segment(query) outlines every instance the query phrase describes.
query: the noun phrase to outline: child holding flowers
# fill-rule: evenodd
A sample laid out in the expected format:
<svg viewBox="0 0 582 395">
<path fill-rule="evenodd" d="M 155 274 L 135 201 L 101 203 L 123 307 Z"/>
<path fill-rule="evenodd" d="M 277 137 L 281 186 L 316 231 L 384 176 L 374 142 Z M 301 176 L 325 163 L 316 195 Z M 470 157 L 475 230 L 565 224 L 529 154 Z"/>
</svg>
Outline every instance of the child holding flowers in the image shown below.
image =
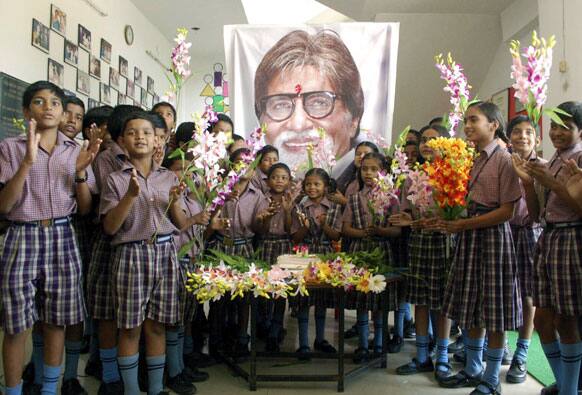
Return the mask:
<svg viewBox="0 0 582 395">
<path fill-rule="evenodd" d="M 388 238 L 400 236 L 400 228 L 392 226 L 388 223 L 388 214 L 398 210 L 398 200 L 395 195 L 381 194 L 375 197 L 373 194 L 381 176 L 385 176 L 388 170 L 388 163 L 383 155 L 373 152 L 365 155 L 362 160 L 359 176 L 360 188 L 359 192 L 350 196 L 343 217 L 343 223 L 342 234 L 352 239 L 348 252 L 371 251 L 377 248 L 385 252 L 385 260 L 388 265 L 393 262 L 391 248 Z M 357 308 L 357 322 L 359 341 L 359 345 L 353 362 L 360 363 L 367 361 L 369 357 L 368 346 L 368 311 L 372 310 L 375 324 L 374 352 L 382 351 L 382 311 L 380 310 L 379 299 L 370 294 L 354 293 L 354 299 L 346 301 L 346 308 Z"/>
<path fill-rule="evenodd" d="M 320 254 L 327 254 L 333 252 L 331 242 L 340 239 L 342 209 L 340 205 L 332 202 L 327 198 L 328 190 L 331 180 L 326 171 L 320 168 L 313 168 L 306 173 L 303 183 L 303 188 L 305 196 L 299 204 L 299 216 L 302 227 L 293 235 L 296 243 L 306 243 L 309 253 Z M 310 350 L 308 336 L 308 318 L 310 305 L 315 305 L 316 337 L 313 349 L 328 353 L 335 353 L 336 349 L 324 338 L 326 308 L 335 308 L 335 298 L 331 291 L 324 289 L 309 291 L 310 295 L 306 297 L 298 298 L 299 308 L 297 316 L 299 329 L 299 347 L 297 351 L 300 359 L 309 359 Z"/>
<path fill-rule="evenodd" d="M 549 134 L 556 151 L 548 165 L 535 161 L 526 161 L 514 154 L 513 161 L 517 172 L 524 186 L 528 211 L 531 218 L 540 218 L 545 227 L 536 247 L 534 262 L 533 303 L 536 308 L 534 321 L 545 353 L 557 381 L 557 388 L 560 394 L 575 395 L 577 390 L 577 379 L 582 353 L 582 345 L 577 321 L 582 314 L 582 293 L 580 289 L 582 277 L 580 246 L 582 242 L 582 207 L 568 192 L 565 181 L 574 161 L 578 168 L 582 165 L 582 102 L 566 102 L 559 105 L 558 109 L 570 115 L 559 114 L 560 125 L 556 119 L 552 121 Z M 544 188 L 545 206 L 541 208 L 535 193 L 535 185 L 540 185 Z M 556 330 L 559 335 L 559 341 L 556 335 Z"/>
<path fill-rule="evenodd" d="M 504 131 L 504 122 L 500 111 L 496 105 L 486 102 L 475 102 L 469 106 L 465 114 L 464 130 L 468 140 L 474 143 L 479 154 L 472 167 L 468 189 L 471 202 L 468 209 L 468 218 L 458 219 L 440 219 L 436 226 L 447 233 L 459 233 L 458 243 L 454 252 L 443 302 L 443 313 L 459 322 L 460 326 L 469 329 L 468 333 L 465 366 L 458 374 L 441 379 L 438 384 L 447 388 L 476 387 L 471 395 L 500 394 L 499 372 L 503 355 L 505 331 L 522 326 L 521 299 L 517 277 L 517 267 L 509 223 L 516 203 L 521 197 L 518 178 L 512 167 L 510 154 L 498 145 L 495 137 Z M 488 333 L 487 367 L 484 373 L 482 367 L 482 357 L 485 329 Z"/>
<path fill-rule="evenodd" d="M 451 324 L 448 318 L 440 313 L 442 307 L 444 288 L 447 282 L 450 257 L 451 238 L 447 235 L 427 228 L 435 219 L 435 206 L 428 176 L 422 167 L 410 173 L 402 200 L 401 212 L 390 216 L 390 223 L 399 227 L 412 226 L 409 242 L 409 266 L 410 276 L 408 280 L 407 301 L 415 305 L 416 341 L 417 355 L 411 362 L 396 369 L 397 374 L 404 375 L 435 371 L 436 380 L 449 376 L 453 371 L 448 359 L 449 332 Z M 419 148 L 423 159 L 429 163 L 434 156 L 434 152 L 427 142 L 447 135 L 447 130 L 439 125 L 423 127 L 420 131 L 421 135 Z M 433 323 L 438 329 L 436 371 L 429 354 L 429 318 L 433 312 L 438 313 L 433 316 L 438 318 Z"/>
<path fill-rule="evenodd" d="M 520 180 L 521 199 L 515 204 L 514 215 L 510 222 L 511 230 L 517 258 L 518 274 L 522 300 L 523 314 L 523 324 L 519 329 L 516 351 L 506 377 L 507 381 L 511 383 L 522 383 L 527 377 L 527 353 L 533 330 L 533 321 L 535 309 L 532 304 L 533 288 L 534 248 L 542 231 L 538 219 L 529 215 L 526 202 L 526 197 L 523 181 Z M 537 156 L 535 149 L 536 143 L 536 125 L 527 115 L 519 115 L 510 121 L 507 128 L 512 149 L 514 153 L 524 160 L 531 161 L 547 162 Z M 537 199 L 541 192 L 539 187 L 535 194 Z"/>
</svg>

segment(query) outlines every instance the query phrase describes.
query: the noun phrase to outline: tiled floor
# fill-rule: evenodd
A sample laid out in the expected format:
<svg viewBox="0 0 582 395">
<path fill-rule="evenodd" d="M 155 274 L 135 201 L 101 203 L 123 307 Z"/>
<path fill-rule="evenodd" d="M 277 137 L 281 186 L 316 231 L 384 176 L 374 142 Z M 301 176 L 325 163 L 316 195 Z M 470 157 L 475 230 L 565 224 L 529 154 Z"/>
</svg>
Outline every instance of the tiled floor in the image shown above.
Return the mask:
<svg viewBox="0 0 582 395">
<path fill-rule="evenodd" d="M 414 376 L 399 376 L 394 373 L 395 368 L 409 361 L 414 354 L 414 341 L 408 339 L 400 354 L 388 354 L 388 369 L 372 369 L 346 382 L 345 394 L 370 395 L 380 394 L 384 395 L 388 393 L 401 395 L 424 394 L 469 394 L 472 389 L 464 389 L 452 390 L 438 387 L 432 375 L 428 373 Z M 218 394 L 225 395 L 249 393 L 248 385 L 241 377 L 235 377 L 223 364 L 206 369 L 210 374 L 210 381 L 198 384 L 198 394 Z M 332 394 L 336 392 L 336 383 L 259 383 L 257 394 L 280 395 L 315 394 L 319 393 Z M 295 360 L 276 361 L 271 359 L 268 363 L 260 363 L 259 372 L 266 372 L 276 374 L 285 374 L 285 372 L 312 372 L 316 369 L 318 374 L 332 374 L 337 365 L 333 361 L 315 360 L 311 362 L 301 363 Z M 514 395 L 529 394 L 539 394 L 542 386 L 530 376 L 525 383 L 520 385 L 508 384 L 503 384 L 504 394 Z M 288 333 L 283 349 L 291 351 L 297 349 L 297 328 L 295 319 L 287 319 L 287 326 Z M 80 381 L 90 394 L 97 394 L 98 382 L 92 378 L 84 377 L 83 370 L 88 356 L 83 354 L 79 365 Z M 327 332 L 329 342 L 335 343 L 337 324 L 330 310 L 328 316 Z M 354 322 L 354 316 L 347 313 L 346 328 Z M 347 349 L 355 347 L 356 340 L 352 339 L 347 342 Z M 314 336 L 313 320 L 311 328 L 310 339 Z M 505 378 L 506 366 L 502 370 L 502 378 Z M 455 370 L 461 368 L 454 365 Z"/>
</svg>

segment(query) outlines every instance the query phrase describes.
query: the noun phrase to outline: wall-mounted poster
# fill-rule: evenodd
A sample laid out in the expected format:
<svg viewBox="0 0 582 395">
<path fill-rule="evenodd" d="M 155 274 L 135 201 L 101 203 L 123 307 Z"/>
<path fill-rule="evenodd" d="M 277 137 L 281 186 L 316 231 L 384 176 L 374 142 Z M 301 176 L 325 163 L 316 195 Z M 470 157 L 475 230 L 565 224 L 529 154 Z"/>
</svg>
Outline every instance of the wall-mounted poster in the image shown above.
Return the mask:
<svg viewBox="0 0 582 395">
<path fill-rule="evenodd" d="M 67 17 L 65 12 L 64 12 L 58 7 L 51 3 L 51 14 L 50 23 L 51 29 L 64 37 L 66 36 L 66 23 Z"/>
<path fill-rule="evenodd" d="M 33 18 L 32 25 L 32 37 L 31 42 L 33 46 L 43 51 L 44 52 L 49 53 L 50 31 L 48 27 L 37 20 Z"/>
<path fill-rule="evenodd" d="M 102 78 L 101 77 L 101 62 L 97 57 L 90 55 L 89 58 L 89 74 L 94 77 L 98 79 Z"/>
<path fill-rule="evenodd" d="M 112 47 L 110 43 L 104 39 L 102 37 L 101 41 L 100 50 L 100 58 L 106 62 L 111 64 L 112 51 Z"/>
<path fill-rule="evenodd" d="M 121 56 L 119 56 L 119 72 L 121 76 L 128 78 L 128 61 L 124 58 Z"/>
<path fill-rule="evenodd" d="M 79 24 L 78 27 L 78 45 L 89 52 L 91 51 L 91 47 L 92 41 L 91 36 L 91 32 L 83 26 Z"/>
<path fill-rule="evenodd" d="M 145 88 L 141 88 L 141 93 L 140 102 L 142 106 L 146 107 L 148 106 L 147 95 L 147 91 Z"/>
<path fill-rule="evenodd" d="M 64 87 L 64 66 L 61 64 L 49 58 L 48 61 L 47 80 L 62 88 Z"/>
<path fill-rule="evenodd" d="M 76 88 L 78 92 L 88 96 L 90 95 L 90 75 L 78 69 L 77 70 L 77 84 Z"/>
<path fill-rule="evenodd" d="M 317 129 L 323 128 L 328 138 L 322 142 L 337 159 L 331 174 L 342 184 L 352 170 L 356 143 L 367 137 L 360 131 L 369 130 L 391 142 L 399 34 L 399 23 L 336 23 L 338 24 L 278 26 L 254 25 L 228 25 L 224 27 L 225 53 L 229 79 L 229 102 L 237 130 L 254 130 L 258 125 L 265 124 L 268 131 L 264 141 L 278 148 L 280 161 L 296 169 L 307 161 L 307 147 L 322 141 Z M 214 70 L 213 83 L 218 87 L 224 78 L 220 67 Z"/>
<path fill-rule="evenodd" d="M 72 42 L 66 39 L 64 41 L 64 62 L 68 64 L 76 67 L 78 63 L 78 46 Z"/>
</svg>

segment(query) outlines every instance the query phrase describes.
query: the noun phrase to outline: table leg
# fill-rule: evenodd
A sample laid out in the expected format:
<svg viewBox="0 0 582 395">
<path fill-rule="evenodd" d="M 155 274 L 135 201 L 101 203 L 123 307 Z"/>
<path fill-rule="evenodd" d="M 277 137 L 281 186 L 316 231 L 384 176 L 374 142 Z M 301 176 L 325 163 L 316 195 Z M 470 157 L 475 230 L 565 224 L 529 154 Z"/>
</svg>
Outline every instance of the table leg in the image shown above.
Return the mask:
<svg viewBox="0 0 582 395">
<path fill-rule="evenodd" d="M 338 386 L 337 388 L 338 392 L 344 392 L 344 381 L 345 377 L 344 364 L 344 337 L 345 315 L 345 293 L 343 288 L 340 288 L 337 292 L 338 307 L 339 313 L 339 323 L 338 328 L 339 332 L 338 337 Z"/>
<path fill-rule="evenodd" d="M 388 328 L 388 311 L 389 305 L 388 288 L 386 288 L 383 293 L 382 298 L 382 304 L 383 308 L 382 315 L 382 328 L 383 326 L 382 342 L 381 368 L 384 369 L 387 367 L 387 359 L 388 341 L 388 337 L 390 332 Z"/>
</svg>

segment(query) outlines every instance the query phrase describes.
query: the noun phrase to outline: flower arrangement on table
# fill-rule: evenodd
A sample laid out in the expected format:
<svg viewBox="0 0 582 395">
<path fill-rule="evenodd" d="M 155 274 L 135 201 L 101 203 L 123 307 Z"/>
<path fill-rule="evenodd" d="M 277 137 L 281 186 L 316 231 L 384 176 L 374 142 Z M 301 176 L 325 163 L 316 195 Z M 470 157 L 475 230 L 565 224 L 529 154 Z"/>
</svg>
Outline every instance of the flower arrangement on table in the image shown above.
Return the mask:
<svg viewBox="0 0 582 395">
<path fill-rule="evenodd" d="M 446 86 L 442 89 L 450 94 L 450 102 L 454 108 L 445 116 L 445 121 L 451 136 L 456 136 L 457 128 L 462 121 L 467 108 L 477 99 L 470 100 L 470 91 L 471 87 L 468 83 L 467 78 L 463 71 L 463 67 L 454 61 L 450 52 L 447 54 L 446 63 L 442 53 L 435 57 L 436 67 L 440 73 L 440 77 L 446 82 Z"/>
<path fill-rule="evenodd" d="M 527 47 L 521 49 L 519 40 L 512 40 L 510 47 L 510 52 L 512 56 L 511 77 L 515 82 L 512 86 L 515 90 L 515 96 L 525 108 L 530 119 L 537 125 L 542 115 L 547 114 L 552 120 L 560 125 L 564 125 L 558 114 L 569 116 L 570 115 L 558 108 L 548 108 L 541 110 L 547 99 L 547 83 L 549 79 L 552 62 L 553 48 L 556 43 L 555 37 L 553 35 L 547 40 L 544 38 L 539 38 L 535 29 L 532 34 L 532 43 Z M 522 61 L 522 57 L 528 61 L 524 64 Z"/>
<path fill-rule="evenodd" d="M 389 267 L 380 265 L 372 268 L 367 264 L 363 264 L 363 259 L 344 254 L 338 254 L 321 257 L 319 262 L 312 263 L 301 273 L 295 273 L 276 266 L 270 267 L 262 262 L 256 261 L 251 263 L 243 258 L 227 255 L 210 249 L 207 259 L 194 271 L 187 274 L 187 290 L 195 295 L 199 302 L 216 301 L 229 294 L 232 299 L 251 293 L 256 297 L 273 298 L 286 298 L 290 296 L 308 295 L 307 284 L 320 284 L 363 292 L 379 293 L 385 290 L 386 284 L 386 278 L 380 271 L 387 273 L 393 270 Z M 366 262 L 375 262 L 381 252 L 377 251 L 372 254 L 366 253 L 370 256 L 374 254 L 375 258 L 364 258 Z"/>
<path fill-rule="evenodd" d="M 427 146 L 434 150 L 434 156 L 432 161 L 425 163 L 423 168 L 428 178 L 428 183 L 432 190 L 432 197 L 440 210 L 442 218 L 446 220 L 453 220 L 458 218 L 467 207 L 468 203 L 468 185 L 472 166 L 475 155 L 475 150 L 468 146 L 466 142 L 458 138 L 453 138 L 439 137 L 428 142 Z M 419 188 L 423 188 L 422 184 Z"/>
</svg>

